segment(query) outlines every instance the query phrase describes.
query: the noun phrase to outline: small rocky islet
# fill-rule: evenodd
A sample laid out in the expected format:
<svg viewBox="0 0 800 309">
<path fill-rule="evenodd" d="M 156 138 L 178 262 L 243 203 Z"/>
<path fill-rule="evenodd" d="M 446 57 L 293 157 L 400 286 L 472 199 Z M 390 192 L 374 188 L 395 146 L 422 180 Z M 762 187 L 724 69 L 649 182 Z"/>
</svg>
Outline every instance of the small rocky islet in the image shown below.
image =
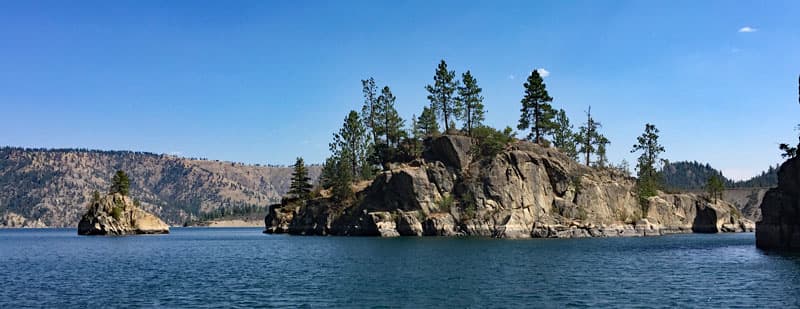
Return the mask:
<svg viewBox="0 0 800 309">
<path fill-rule="evenodd" d="M 271 205 L 265 218 L 265 233 L 284 233 L 299 235 L 378 236 L 478 236 L 504 238 L 551 238 L 648 236 L 686 233 L 753 232 L 756 224 L 744 217 L 736 207 L 722 200 L 713 200 L 698 194 L 673 194 L 660 192 L 642 204 L 636 193 L 636 180 L 615 169 L 586 167 L 555 149 L 526 141 L 514 141 L 498 154 L 488 158 L 477 157 L 469 150 L 474 143 L 470 137 L 455 135 L 443 135 L 426 139 L 422 158 L 406 163 L 391 164 L 372 181 L 356 189 L 354 202 L 342 203 L 326 195 L 311 199 L 285 199 L 281 204 Z"/>
<path fill-rule="evenodd" d="M 125 171 L 118 171 L 114 176 L 112 186 L 107 195 L 101 196 L 99 192 L 95 191 L 85 214 L 81 217 L 77 231 L 79 235 L 112 235 L 116 236 L 123 235 L 150 234 L 169 234 L 169 226 L 158 217 L 141 209 L 138 201 L 129 197 L 130 181 Z"/>
<path fill-rule="evenodd" d="M 169 226 L 156 216 L 137 207 L 131 198 L 118 193 L 107 195 L 91 203 L 87 211 L 81 219 L 78 225 L 78 235 L 125 235 L 148 234 L 169 234 Z"/>
</svg>

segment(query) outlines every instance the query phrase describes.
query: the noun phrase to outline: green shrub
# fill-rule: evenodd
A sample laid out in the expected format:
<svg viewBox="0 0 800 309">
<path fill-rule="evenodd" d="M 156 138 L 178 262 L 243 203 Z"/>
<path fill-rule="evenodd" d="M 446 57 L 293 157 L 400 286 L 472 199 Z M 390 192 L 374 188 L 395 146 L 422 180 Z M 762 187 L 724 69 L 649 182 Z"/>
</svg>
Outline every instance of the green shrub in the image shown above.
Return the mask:
<svg viewBox="0 0 800 309">
<path fill-rule="evenodd" d="M 473 128 L 472 133 L 475 143 L 472 148 L 471 151 L 474 156 L 489 158 L 495 156 L 504 150 L 507 145 L 513 141 L 514 137 L 513 131 L 510 127 L 506 127 L 503 132 L 487 126 L 481 126 L 479 127 Z"/>
<path fill-rule="evenodd" d="M 454 198 L 449 194 L 445 194 L 437 203 L 438 209 L 442 212 L 449 212 L 452 207 L 454 204 Z"/>
<path fill-rule="evenodd" d="M 116 220 L 120 220 L 122 218 L 122 214 L 123 210 L 122 208 L 118 206 L 114 206 L 111 213 L 112 217 Z"/>
</svg>

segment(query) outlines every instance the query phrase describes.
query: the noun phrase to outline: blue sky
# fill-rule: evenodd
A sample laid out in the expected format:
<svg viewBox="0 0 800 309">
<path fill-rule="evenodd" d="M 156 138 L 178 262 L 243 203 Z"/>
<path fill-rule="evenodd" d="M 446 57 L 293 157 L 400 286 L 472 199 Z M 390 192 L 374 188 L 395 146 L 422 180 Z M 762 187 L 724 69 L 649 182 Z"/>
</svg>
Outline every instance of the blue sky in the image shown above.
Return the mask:
<svg viewBox="0 0 800 309">
<path fill-rule="evenodd" d="M 498 127 L 517 126 L 523 80 L 532 69 L 542 68 L 550 73 L 545 79 L 556 108 L 564 108 L 577 127 L 589 105 L 610 141 L 610 160 L 635 162 L 630 149 L 647 121 L 658 125 L 668 159 L 708 162 L 733 178 L 746 178 L 780 161 L 777 143 L 796 140 L 798 118 L 797 79 L 800 72 L 800 1 L 236 1 L 0 1 L 0 145 L 35 147 L 72 147 L 137 150 L 252 163 L 290 164 L 297 155 L 318 163 L 328 155 L 327 144 L 349 110 L 361 108 L 360 80 L 370 76 L 393 89 L 401 115 L 408 118 L 428 104 L 424 88 L 431 80 L 437 63 L 443 58 L 459 73 L 470 69 L 484 91 L 488 124 Z"/>
</svg>

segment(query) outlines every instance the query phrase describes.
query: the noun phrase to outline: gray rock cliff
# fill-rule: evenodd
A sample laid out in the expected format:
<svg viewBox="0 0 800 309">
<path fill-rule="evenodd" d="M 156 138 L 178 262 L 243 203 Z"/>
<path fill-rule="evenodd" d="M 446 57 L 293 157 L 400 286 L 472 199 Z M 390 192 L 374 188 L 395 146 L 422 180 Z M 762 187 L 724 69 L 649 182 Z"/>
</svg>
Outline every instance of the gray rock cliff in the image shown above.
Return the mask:
<svg viewBox="0 0 800 309">
<path fill-rule="evenodd" d="M 364 190 L 357 193 L 360 202 L 352 206 L 338 205 L 326 199 L 317 199 L 300 206 L 275 205 L 265 219 L 266 232 L 308 235 L 419 236 L 457 236 L 464 235 L 509 238 L 546 238 L 642 236 L 697 232 L 707 233 L 752 231 L 755 224 L 743 217 L 735 207 L 723 201 L 712 203 L 696 194 L 663 194 L 650 198 L 648 207 L 641 207 L 635 192 L 635 180 L 615 170 L 589 168 L 572 160 L 557 150 L 525 142 L 516 142 L 492 158 L 474 158 L 469 155 L 470 139 L 460 136 L 443 136 L 428 141 L 423 159 L 408 164 L 392 165 L 391 169 L 383 172 Z"/>
<path fill-rule="evenodd" d="M 800 162 L 800 158 L 793 158 L 786 161 L 780 168 L 778 172 L 778 187 L 769 190 L 765 195 L 761 204 L 761 213 L 762 219 L 757 223 L 756 238 L 756 247 L 764 249 L 795 250 L 800 249 Z"/>
</svg>

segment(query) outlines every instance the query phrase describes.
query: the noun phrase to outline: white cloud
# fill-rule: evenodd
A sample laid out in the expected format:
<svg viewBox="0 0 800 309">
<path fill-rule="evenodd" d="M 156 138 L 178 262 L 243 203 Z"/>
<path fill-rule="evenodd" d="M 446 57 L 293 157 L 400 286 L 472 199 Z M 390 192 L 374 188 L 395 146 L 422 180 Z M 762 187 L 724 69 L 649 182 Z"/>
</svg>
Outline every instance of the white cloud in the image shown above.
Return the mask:
<svg viewBox="0 0 800 309">
<path fill-rule="evenodd" d="M 515 75 L 511 74 L 508 76 L 509 81 L 510 80 L 514 80 L 515 79 Z"/>
<path fill-rule="evenodd" d="M 550 74 L 551 73 L 547 70 L 543 68 L 539 68 L 535 70 L 540 74 L 541 77 L 548 77 Z"/>
<path fill-rule="evenodd" d="M 752 33 L 757 31 L 758 29 L 748 26 L 746 26 L 741 28 L 737 31 L 740 33 Z"/>
</svg>

